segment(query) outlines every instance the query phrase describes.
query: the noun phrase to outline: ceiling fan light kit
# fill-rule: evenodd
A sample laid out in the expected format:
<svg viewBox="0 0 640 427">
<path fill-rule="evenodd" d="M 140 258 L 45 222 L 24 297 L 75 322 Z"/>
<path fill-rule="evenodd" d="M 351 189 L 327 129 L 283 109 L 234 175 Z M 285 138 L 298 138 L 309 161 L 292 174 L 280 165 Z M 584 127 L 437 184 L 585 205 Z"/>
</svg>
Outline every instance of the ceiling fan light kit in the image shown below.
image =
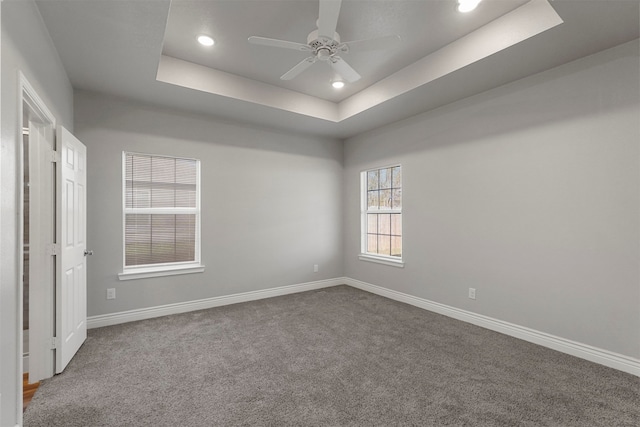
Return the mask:
<svg viewBox="0 0 640 427">
<path fill-rule="evenodd" d="M 307 38 L 307 44 L 255 36 L 249 37 L 248 41 L 253 44 L 308 52 L 312 55 L 304 59 L 280 77 L 281 80 L 290 80 L 294 78 L 318 61 L 326 63 L 345 81 L 352 83 L 360 79 L 360 74 L 347 63 L 339 54 L 345 54 L 354 51 L 361 51 L 386 49 L 391 47 L 401 40 L 397 34 L 370 39 L 347 42 L 342 42 L 336 30 L 341 4 L 341 0 L 319 0 L 319 17 L 316 23 L 318 29 L 311 31 Z"/>
<path fill-rule="evenodd" d="M 465 13 L 469 12 L 475 9 L 482 0 L 458 0 L 457 10 L 460 12 Z"/>
<path fill-rule="evenodd" d="M 201 45 L 209 47 L 214 45 L 215 43 L 214 39 L 212 37 L 205 35 L 199 35 L 197 38 L 197 40 Z"/>
</svg>

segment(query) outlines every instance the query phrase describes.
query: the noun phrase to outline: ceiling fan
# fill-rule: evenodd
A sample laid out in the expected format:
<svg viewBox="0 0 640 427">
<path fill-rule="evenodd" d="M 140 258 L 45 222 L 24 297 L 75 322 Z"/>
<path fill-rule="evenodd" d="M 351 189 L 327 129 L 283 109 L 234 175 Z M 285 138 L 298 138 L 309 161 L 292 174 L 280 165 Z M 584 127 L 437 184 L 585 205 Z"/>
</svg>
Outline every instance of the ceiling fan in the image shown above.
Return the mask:
<svg viewBox="0 0 640 427">
<path fill-rule="evenodd" d="M 317 30 L 312 31 L 307 38 L 307 44 L 269 38 L 254 36 L 248 38 L 249 43 L 266 46 L 310 52 L 311 56 L 304 59 L 279 78 L 283 80 L 291 80 L 318 61 L 328 63 L 335 72 L 343 79 L 349 82 L 354 82 L 362 78 L 339 54 L 355 51 L 361 51 L 385 49 L 390 47 L 400 41 L 400 37 L 396 34 L 369 39 L 347 42 L 341 42 L 340 37 L 336 30 L 341 4 L 341 0 L 319 0 L 319 17 L 317 21 Z"/>
</svg>

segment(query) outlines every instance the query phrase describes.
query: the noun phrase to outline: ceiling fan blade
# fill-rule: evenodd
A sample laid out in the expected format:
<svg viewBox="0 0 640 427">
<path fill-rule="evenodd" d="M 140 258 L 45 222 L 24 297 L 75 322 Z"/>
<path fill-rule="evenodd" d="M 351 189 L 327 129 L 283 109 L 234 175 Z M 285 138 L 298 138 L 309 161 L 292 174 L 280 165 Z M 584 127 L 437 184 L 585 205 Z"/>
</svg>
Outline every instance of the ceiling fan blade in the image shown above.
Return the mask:
<svg viewBox="0 0 640 427">
<path fill-rule="evenodd" d="M 281 40 L 261 37 L 256 36 L 252 36 L 248 38 L 249 43 L 257 45 L 262 45 L 272 47 L 291 49 L 301 51 L 311 51 L 312 49 L 307 45 L 299 43 Z"/>
<path fill-rule="evenodd" d="M 368 39 L 346 42 L 341 44 L 338 49 L 345 52 L 351 52 L 352 50 L 363 51 L 369 51 L 386 49 L 394 46 L 402 40 L 399 35 L 388 35 L 385 36 Z M 345 50 L 342 46 L 346 46 Z"/>
<path fill-rule="evenodd" d="M 334 56 L 330 62 L 331 67 L 344 79 L 349 82 L 354 82 L 360 79 L 361 77 L 349 64 L 340 57 Z"/>
<path fill-rule="evenodd" d="M 341 0 L 319 0 L 319 16 L 317 24 L 318 24 L 318 35 L 333 39 L 335 33 L 341 5 Z"/>
<path fill-rule="evenodd" d="M 306 58 L 300 62 L 287 72 L 279 78 L 282 80 L 291 80 L 297 76 L 316 62 L 317 58 L 318 57 L 313 56 Z"/>
</svg>

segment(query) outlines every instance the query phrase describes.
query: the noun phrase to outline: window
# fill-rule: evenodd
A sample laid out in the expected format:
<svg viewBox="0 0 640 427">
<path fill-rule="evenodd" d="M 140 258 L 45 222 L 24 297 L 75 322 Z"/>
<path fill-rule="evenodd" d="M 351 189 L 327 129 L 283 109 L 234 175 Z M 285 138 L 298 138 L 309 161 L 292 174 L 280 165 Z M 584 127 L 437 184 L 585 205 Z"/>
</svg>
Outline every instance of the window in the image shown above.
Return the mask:
<svg viewBox="0 0 640 427">
<path fill-rule="evenodd" d="M 203 271 L 204 267 L 200 265 L 200 164 L 199 160 L 163 156 L 131 153 L 124 152 L 123 157 L 123 214 L 124 236 L 124 270 L 119 276 L 121 280 L 166 275 L 190 273 Z"/>
<path fill-rule="evenodd" d="M 362 202 L 362 245 L 360 259 L 398 266 L 403 266 L 402 257 L 402 176 L 401 165 L 365 171 L 361 173 Z"/>
</svg>

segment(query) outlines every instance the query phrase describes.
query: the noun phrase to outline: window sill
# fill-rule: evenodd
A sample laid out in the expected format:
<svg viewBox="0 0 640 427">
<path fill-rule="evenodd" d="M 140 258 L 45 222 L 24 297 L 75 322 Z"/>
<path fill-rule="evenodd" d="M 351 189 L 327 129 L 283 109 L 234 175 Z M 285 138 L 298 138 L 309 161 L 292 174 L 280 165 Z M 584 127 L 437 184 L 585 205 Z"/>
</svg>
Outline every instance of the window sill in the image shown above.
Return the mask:
<svg viewBox="0 0 640 427">
<path fill-rule="evenodd" d="M 119 280 L 131 280 L 147 278 L 168 276 L 185 274 L 200 273 L 204 272 L 206 266 L 199 264 L 191 264 L 186 266 L 176 266 L 154 267 L 143 268 L 127 270 L 118 274 Z"/>
<path fill-rule="evenodd" d="M 365 254 L 360 254 L 358 258 L 362 261 L 372 262 L 395 267 L 400 268 L 404 268 L 404 262 L 400 259 L 396 259 L 384 257 L 379 257 L 371 255 Z"/>
</svg>

